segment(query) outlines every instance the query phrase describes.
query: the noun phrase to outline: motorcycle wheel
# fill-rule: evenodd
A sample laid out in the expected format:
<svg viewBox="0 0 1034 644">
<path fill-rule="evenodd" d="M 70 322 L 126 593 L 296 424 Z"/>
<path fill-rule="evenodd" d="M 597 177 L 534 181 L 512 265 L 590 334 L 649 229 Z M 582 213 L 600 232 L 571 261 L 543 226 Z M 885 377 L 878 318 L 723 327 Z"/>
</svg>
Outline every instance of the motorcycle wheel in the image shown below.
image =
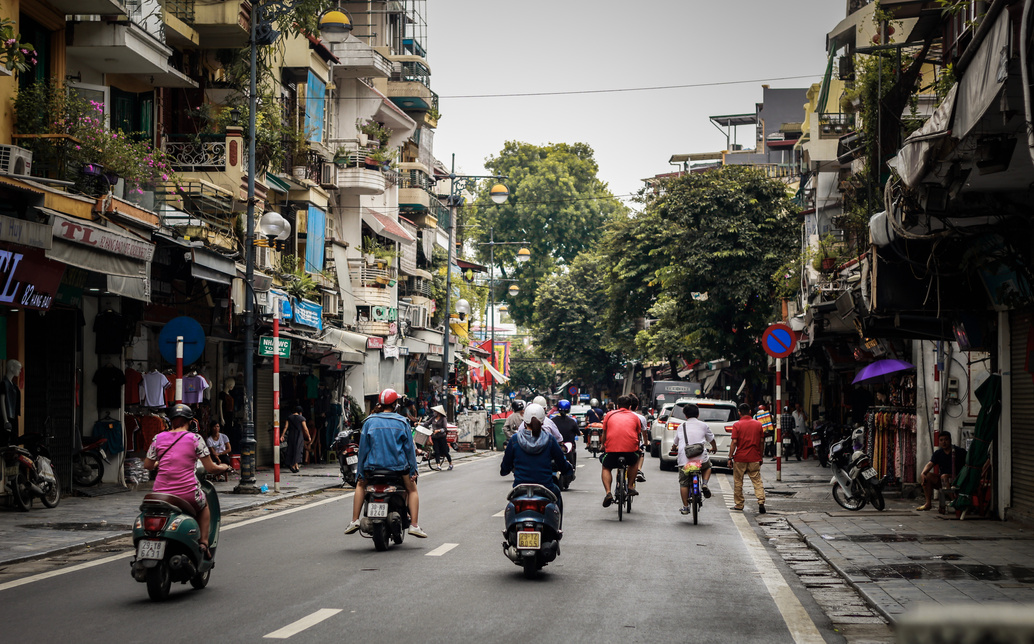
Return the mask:
<svg viewBox="0 0 1034 644">
<path fill-rule="evenodd" d="M 885 499 L 879 486 L 869 484 L 868 489 L 869 497 L 871 505 L 878 511 L 883 511 L 885 508 Z"/>
<path fill-rule="evenodd" d="M 406 529 L 402 527 L 401 523 L 397 524 L 398 530 L 392 532 L 391 538 L 396 545 L 399 545 L 403 543 L 406 533 Z"/>
<path fill-rule="evenodd" d="M 103 476 L 104 471 L 103 464 L 98 455 L 88 452 L 83 452 L 73 456 L 73 481 L 77 486 L 84 487 L 92 486 L 100 482 Z"/>
<path fill-rule="evenodd" d="M 55 482 L 53 483 L 45 483 L 43 484 L 46 494 L 41 499 L 44 506 L 48 508 L 53 508 L 58 505 L 61 497 L 60 485 Z"/>
<path fill-rule="evenodd" d="M 389 547 L 389 541 L 388 528 L 386 524 L 382 522 L 379 522 L 372 525 L 372 538 L 377 551 L 387 551 Z"/>
<path fill-rule="evenodd" d="M 24 474 L 20 474 L 11 481 L 11 486 L 16 506 L 22 511 L 30 511 L 33 500 L 33 495 L 27 479 Z"/>
<path fill-rule="evenodd" d="M 206 587 L 209 581 L 212 569 L 210 568 L 202 573 L 198 573 L 190 579 L 191 586 L 195 589 L 202 589 Z"/>
<path fill-rule="evenodd" d="M 539 569 L 537 563 L 536 558 L 532 556 L 533 557 L 525 557 L 522 561 L 524 578 L 528 579 L 532 579 L 536 578 Z"/>
<path fill-rule="evenodd" d="M 149 598 L 154 601 L 163 601 L 168 597 L 171 586 L 171 574 L 165 561 L 160 561 L 155 567 L 148 569 L 146 576 L 146 582 Z"/>
<path fill-rule="evenodd" d="M 852 511 L 860 510 L 866 503 L 866 499 L 859 497 L 853 500 L 850 500 L 845 498 L 841 498 L 841 490 L 839 484 L 834 483 L 832 487 L 832 495 L 837 504 L 846 509 Z"/>
</svg>

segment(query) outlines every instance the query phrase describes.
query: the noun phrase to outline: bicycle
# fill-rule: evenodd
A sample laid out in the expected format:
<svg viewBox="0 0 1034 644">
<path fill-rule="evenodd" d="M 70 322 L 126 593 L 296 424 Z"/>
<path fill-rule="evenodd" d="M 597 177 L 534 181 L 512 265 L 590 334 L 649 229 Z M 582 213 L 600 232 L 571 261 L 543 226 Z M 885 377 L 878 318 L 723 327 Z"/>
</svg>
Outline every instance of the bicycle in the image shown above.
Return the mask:
<svg viewBox="0 0 1034 644">
<path fill-rule="evenodd" d="M 619 458 L 619 467 L 615 468 L 614 499 L 618 509 L 619 521 L 623 521 L 623 513 L 631 513 L 633 495 L 630 494 L 627 482 L 627 464 L 624 456 Z M 605 454 L 600 456 L 601 464 Z"/>
<path fill-rule="evenodd" d="M 426 463 L 431 471 L 441 471 L 442 467 L 441 462 L 444 458 L 437 454 L 432 442 L 428 441 L 421 449 L 422 453 L 422 461 Z"/>
<path fill-rule="evenodd" d="M 698 524 L 698 513 L 703 503 L 703 499 L 701 487 L 701 461 L 700 457 L 695 457 L 690 459 L 686 466 L 687 470 L 690 474 L 689 499 L 694 525 Z"/>
</svg>

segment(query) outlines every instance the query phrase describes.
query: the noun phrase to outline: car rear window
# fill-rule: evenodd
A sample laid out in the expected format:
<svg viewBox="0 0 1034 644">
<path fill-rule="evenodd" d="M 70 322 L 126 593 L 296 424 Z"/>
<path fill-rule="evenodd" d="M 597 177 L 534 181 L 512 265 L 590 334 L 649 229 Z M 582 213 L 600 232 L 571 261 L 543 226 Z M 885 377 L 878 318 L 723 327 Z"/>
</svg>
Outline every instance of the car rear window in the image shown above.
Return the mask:
<svg viewBox="0 0 1034 644">
<path fill-rule="evenodd" d="M 698 419 L 705 422 L 727 422 L 739 420 L 736 414 L 736 408 L 732 407 L 698 404 L 699 414 Z M 684 404 L 674 406 L 671 416 L 671 420 L 686 420 Z"/>
</svg>

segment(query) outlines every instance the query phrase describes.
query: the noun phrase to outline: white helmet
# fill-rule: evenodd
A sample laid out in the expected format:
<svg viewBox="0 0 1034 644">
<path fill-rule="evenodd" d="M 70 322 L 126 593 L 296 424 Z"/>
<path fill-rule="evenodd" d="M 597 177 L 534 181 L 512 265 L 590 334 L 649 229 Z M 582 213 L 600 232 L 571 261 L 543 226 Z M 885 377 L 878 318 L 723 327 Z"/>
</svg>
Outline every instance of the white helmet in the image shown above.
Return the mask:
<svg viewBox="0 0 1034 644">
<path fill-rule="evenodd" d="M 526 424 L 529 423 L 532 418 L 537 418 L 541 421 L 544 421 L 545 417 L 545 410 L 543 406 L 533 402 L 525 408 L 523 419 Z"/>
<path fill-rule="evenodd" d="M 590 407 L 598 407 L 599 403 L 599 402 L 596 398 L 592 398 L 590 401 Z"/>
<path fill-rule="evenodd" d="M 533 399 L 533 403 L 539 405 L 544 409 L 547 405 L 547 401 L 545 397 L 538 395 Z"/>
</svg>

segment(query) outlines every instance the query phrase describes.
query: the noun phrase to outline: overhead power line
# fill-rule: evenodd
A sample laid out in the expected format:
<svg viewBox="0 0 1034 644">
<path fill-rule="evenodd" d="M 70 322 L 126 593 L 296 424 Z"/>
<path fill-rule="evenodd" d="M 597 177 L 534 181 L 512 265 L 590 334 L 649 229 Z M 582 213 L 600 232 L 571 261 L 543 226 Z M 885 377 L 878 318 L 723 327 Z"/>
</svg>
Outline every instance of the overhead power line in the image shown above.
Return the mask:
<svg viewBox="0 0 1034 644">
<path fill-rule="evenodd" d="M 757 79 L 725 81 L 677 85 L 585 90 L 577 90 L 546 92 L 535 92 L 453 95 L 441 95 L 439 99 L 503 98 L 546 96 L 577 95 L 650 91 L 710 87 L 741 84 L 764 83 L 775 81 L 807 79 L 822 77 L 821 73 L 804 75 Z"/>
</svg>

